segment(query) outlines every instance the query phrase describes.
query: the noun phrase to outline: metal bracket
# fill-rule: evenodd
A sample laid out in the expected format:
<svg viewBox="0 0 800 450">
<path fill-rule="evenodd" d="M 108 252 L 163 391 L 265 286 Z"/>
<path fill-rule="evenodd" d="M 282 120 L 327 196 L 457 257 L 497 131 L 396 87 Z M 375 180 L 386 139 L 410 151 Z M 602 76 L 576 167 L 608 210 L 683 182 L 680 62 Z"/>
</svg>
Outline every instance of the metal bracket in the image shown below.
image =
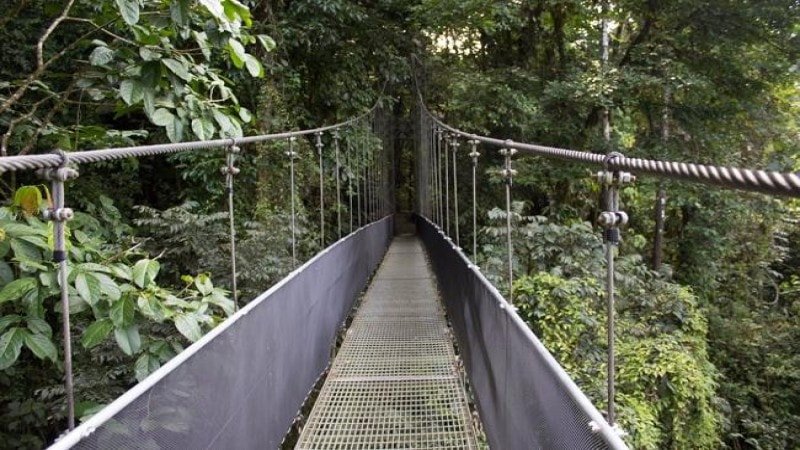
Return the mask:
<svg viewBox="0 0 800 450">
<path fill-rule="evenodd" d="M 507 147 L 500 149 L 500 154 L 505 158 L 504 168 L 500 172 L 501 176 L 505 179 L 508 185 L 512 185 L 513 181 L 513 177 L 517 175 L 517 171 L 512 168 L 512 157 L 518 152 L 515 148 Z M 512 144 L 511 140 L 505 142 L 508 145 Z"/>
<path fill-rule="evenodd" d="M 323 148 L 322 137 L 322 132 L 317 132 L 315 133 L 316 141 L 315 146 L 317 149 L 319 156 L 320 154 L 321 157 Z"/>
<path fill-rule="evenodd" d="M 292 136 L 288 138 L 290 145 L 289 151 L 288 149 L 285 153 L 286 157 L 287 156 L 291 159 L 296 159 L 297 157 L 297 153 L 294 149 L 294 145 L 292 144 L 297 141 L 297 137 L 296 136 Z"/>
<path fill-rule="evenodd" d="M 466 142 L 471 146 L 471 152 L 467 155 L 471 158 L 474 165 L 477 165 L 478 159 L 481 155 L 477 150 L 477 145 L 478 147 L 479 141 L 477 140 L 470 140 Z"/>
<path fill-rule="evenodd" d="M 599 183 L 607 187 L 609 200 L 607 204 L 609 210 L 601 213 L 598 218 L 598 223 L 604 230 L 603 236 L 604 241 L 613 245 L 618 245 L 620 241 L 620 228 L 628 223 L 629 217 L 624 211 L 620 211 L 618 205 L 619 189 L 634 182 L 636 178 L 634 175 L 628 172 L 610 169 L 611 162 L 615 159 L 624 157 L 620 152 L 613 152 L 604 157 L 604 170 L 597 172 L 595 176 Z"/>
</svg>

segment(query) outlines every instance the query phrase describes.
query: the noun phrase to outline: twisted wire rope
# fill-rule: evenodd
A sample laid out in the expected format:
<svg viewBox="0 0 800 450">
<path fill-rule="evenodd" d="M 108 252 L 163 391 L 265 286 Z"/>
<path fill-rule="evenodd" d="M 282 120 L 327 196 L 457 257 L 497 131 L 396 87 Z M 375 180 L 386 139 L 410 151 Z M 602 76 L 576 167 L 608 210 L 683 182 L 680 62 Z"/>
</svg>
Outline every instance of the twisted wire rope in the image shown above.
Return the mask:
<svg viewBox="0 0 800 450">
<path fill-rule="evenodd" d="M 657 160 L 620 156 L 608 162 L 608 168 L 612 170 L 624 170 L 653 176 L 720 186 L 726 188 L 783 196 L 800 197 L 800 173 L 770 171 L 662 160 Z M 418 95 L 421 106 L 427 115 L 441 128 L 459 136 L 493 146 L 517 149 L 520 153 L 598 166 L 604 166 L 605 155 L 563 148 L 498 139 L 462 131 L 443 122 L 428 109 L 419 90 Z"/>
<path fill-rule="evenodd" d="M 232 145 L 237 146 L 315 134 L 351 126 L 358 121 L 374 112 L 380 106 L 380 99 L 367 112 L 343 122 L 318 128 L 261 135 L 232 138 L 223 138 L 212 140 L 125 147 L 69 152 L 69 161 L 79 165 L 120 159 L 169 154 L 190 151 L 226 148 Z M 63 158 L 54 152 L 49 154 L 10 156 L 0 157 L 0 174 L 13 171 L 20 171 L 59 167 Z"/>
</svg>

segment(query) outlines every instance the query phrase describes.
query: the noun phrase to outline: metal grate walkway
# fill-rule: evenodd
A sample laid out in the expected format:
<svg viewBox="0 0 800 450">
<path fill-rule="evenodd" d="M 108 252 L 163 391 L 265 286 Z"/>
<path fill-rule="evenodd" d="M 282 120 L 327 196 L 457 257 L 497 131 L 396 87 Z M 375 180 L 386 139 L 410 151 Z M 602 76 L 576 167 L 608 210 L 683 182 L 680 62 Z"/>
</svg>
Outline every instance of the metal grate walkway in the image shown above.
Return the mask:
<svg viewBox="0 0 800 450">
<path fill-rule="evenodd" d="M 310 450 L 337 449 L 476 449 L 477 445 L 463 385 L 456 369 L 456 360 L 443 312 L 439 304 L 434 276 L 427 264 L 421 242 L 416 237 L 399 237 L 394 240 L 370 287 L 345 339 L 299 439 L 296 449 Z"/>
</svg>

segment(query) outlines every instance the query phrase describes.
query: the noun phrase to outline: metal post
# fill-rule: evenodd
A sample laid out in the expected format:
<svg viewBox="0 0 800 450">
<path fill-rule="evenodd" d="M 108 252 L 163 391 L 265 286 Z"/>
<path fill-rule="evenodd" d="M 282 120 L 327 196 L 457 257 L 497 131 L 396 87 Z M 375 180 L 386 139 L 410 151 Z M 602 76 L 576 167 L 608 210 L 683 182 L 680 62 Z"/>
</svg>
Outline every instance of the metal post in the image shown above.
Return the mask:
<svg viewBox="0 0 800 450">
<path fill-rule="evenodd" d="M 517 150 L 510 147 L 511 141 L 506 141 L 507 148 L 501 149 L 500 153 L 504 158 L 504 163 L 505 167 L 501 172 L 506 181 L 505 185 L 506 201 L 506 220 L 507 242 L 508 286 L 508 301 L 513 303 L 513 258 L 512 233 L 511 189 L 514 175 L 517 173 L 512 167 L 512 157 L 516 154 Z"/>
<path fill-rule="evenodd" d="M 319 173 L 320 207 L 320 250 L 324 249 L 325 245 L 325 229 L 324 206 L 324 176 L 323 153 L 322 132 L 316 132 L 316 146 L 319 158 Z"/>
<path fill-rule="evenodd" d="M 337 230 L 337 234 L 339 240 L 342 236 L 341 211 L 342 207 L 341 200 L 340 164 L 340 159 L 339 155 L 340 151 L 339 145 L 340 135 L 339 135 L 338 129 L 333 131 L 334 148 L 335 152 L 336 176 L 336 194 Z"/>
<path fill-rule="evenodd" d="M 442 186 L 442 159 L 441 161 L 442 153 L 443 130 L 437 127 L 436 134 L 436 149 L 437 181 L 438 189 L 437 187 L 438 219 L 437 223 L 440 229 L 442 229 L 444 225 L 444 200 L 442 195 L 443 191 Z"/>
<path fill-rule="evenodd" d="M 438 224 L 438 169 L 437 158 L 438 158 L 436 137 L 437 135 L 437 130 L 434 125 L 431 129 L 431 147 L 432 153 L 431 157 L 432 165 L 432 203 L 433 209 L 431 218 L 433 222 Z"/>
<path fill-rule="evenodd" d="M 370 220 L 370 196 L 369 175 L 370 153 L 369 144 L 366 133 L 366 126 L 365 129 L 363 138 L 364 140 L 364 165 L 363 169 L 364 189 L 364 225 L 369 224 Z"/>
<path fill-rule="evenodd" d="M 477 236 L 478 232 L 477 227 L 477 186 L 476 182 L 477 178 L 477 165 L 480 154 L 477 150 L 477 148 L 479 141 L 475 140 L 471 140 L 468 142 L 471 146 L 471 151 L 469 155 L 472 159 L 472 199 L 473 239 L 473 263 L 477 265 Z"/>
<path fill-rule="evenodd" d="M 457 166 L 457 151 L 460 144 L 456 136 L 454 136 L 451 143 L 452 155 L 453 177 L 454 206 L 454 226 L 455 230 L 456 246 L 460 248 L 459 218 L 458 199 L 458 189 Z"/>
<path fill-rule="evenodd" d="M 75 410 L 74 387 L 72 368 L 72 361 L 70 315 L 68 285 L 68 263 L 65 228 L 66 222 L 73 218 L 73 211 L 65 206 L 65 182 L 78 177 L 78 172 L 74 169 L 68 167 L 69 159 L 68 154 L 58 149 L 56 153 L 60 155 L 62 159 L 59 168 L 41 169 L 38 174 L 51 182 L 52 206 L 43 213 L 44 219 L 52 221 L 54 225 L 54 240 L 53 261 L 58 264 L 58 275 L 62 316 L 62 328 L 65 380 L 65 391 L 67 403 L 67 413 L 68 429 L 72 431 L 75 427 Z"/>
<path fill-rule="evenodd" d="M 616 427 L 615 408 L 615 309 L 614 250 L 620 241 L 620 227 L 628 223 L 628 217 L 626 213 L 619 210 L 619 190 L 623 184 L 631 183 L 636 179 L 629 173 L 616 170 L 609 170 L 612 160 L 623 156 L 619 153 L 613 151 L 604 158 L 604 170 L 597 174 L 598 181 L 606 187 L 606 203 L 608 210 L 601 213 L 598 222 L 604 229 L 605 253 L 607 266 L 606 277 L 607 317 L 607 373 L 608 421 L 612 426 Z"/>
<path fill-rule="evenodd" d="M 363 146 L 363 142 L 360 135 L 357 138 L 358 145 L 355 150 L 356 154 L 356 173 L 358 173 L 356 180 L 357 213 L 357 217 L 358 227 L 362 227 L 361 187 L 360 189 L 361 183 L 361 169 L 360 165 L 362 160 Z"/>
<path fill-rule="evenodd" d="M 434 151 L 434 130 L 432 124 L 428 129 L 429 132 L 426 134 L 428 150 L 428 185 L 429 189 L 427 218 L 431 219 L 434 217 L 435 201 L 435 192 L 434 188 L 435 178 Z"/>
<path fill-rule="evenodd" d="M 231 266 L 231 284 L 234 306 L 234 310 L 238 311 L 239 306 L 238 302 L 236 260 L 236 236 L 234 218 L 234 177 L 241 171 L 235 165 L 236 155 L 240 153 L 240 148 L 234 143 L 227 148 L 226 165 L 221 170 L 226 179 L 229 221 L 230 250 Z"/>
<path fill-rule="evenodd" d="M 347 171 L 348 188 L 349 212 L 349 233 L 353 233 L 353 193 L 354 195 L 353 184 L 352 157 L 351 152 L 352 147 L 351 144 L 352 133 L 349 133 L 349 136 L 346 142 L 346 155 L 345 155 Z"/>
<path fill-rule="evenodd" d="M 445 136 L 445 141 L 444 156 L 445 160 L 443 169 L 445 174 L 445 226 L 447 236 L 450 236 L 450 215 L 449 192 L 449 182 L 450 184 L 449 175 L 449 158 L 450 136 L 449 134 Z"/>
<path fill-rule="evenodd" d="M 295 180 L 294 161 L 296 157 L 296 153 L 294 150 L 294 145 L 297 138 L 293 136 L 288 138 L 289 144 L 289 149 L 286 153 L 290 161 L 290 191 L 291 213 L 291 233 L 292 237 L 291 241 L 292 247 L 292 254 L 293 266 L 297 266 L 296 241 L 296 224 L 295 201 Z"/>
</svg>

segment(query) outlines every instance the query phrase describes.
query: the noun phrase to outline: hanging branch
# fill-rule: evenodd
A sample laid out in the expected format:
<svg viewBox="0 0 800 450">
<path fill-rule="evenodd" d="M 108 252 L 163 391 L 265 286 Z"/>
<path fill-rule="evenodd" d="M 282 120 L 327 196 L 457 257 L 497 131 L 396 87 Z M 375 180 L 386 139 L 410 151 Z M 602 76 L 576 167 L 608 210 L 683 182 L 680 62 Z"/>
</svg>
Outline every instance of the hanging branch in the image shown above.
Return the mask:
<svg viewBox="0 0 800 450">
<path fill-rule="evenodd" d="M 37 68 L 30 74 L 26 78 L 13 94 L 6 99 L 0 106 L 0 115 L 6 112 L 18 101 L 23 97 L 28 90 L 44 73 L 47 68 L 77 46 L 87 38 L 96 32 L 105 28 L 118 20 L 116 18 L 103 25 L 80 36 L 49 59 L 44 60 L 41 51 L 44 43 L 55 28 L 51 25 L 43 36 L 42 36 L 37 44 Z M 62 14 L 54 23 L 56 25 L 67 19 L 66 15 L 74 2 L 74 0 L 72 0 L 67 6 Z"/>
</svg>

